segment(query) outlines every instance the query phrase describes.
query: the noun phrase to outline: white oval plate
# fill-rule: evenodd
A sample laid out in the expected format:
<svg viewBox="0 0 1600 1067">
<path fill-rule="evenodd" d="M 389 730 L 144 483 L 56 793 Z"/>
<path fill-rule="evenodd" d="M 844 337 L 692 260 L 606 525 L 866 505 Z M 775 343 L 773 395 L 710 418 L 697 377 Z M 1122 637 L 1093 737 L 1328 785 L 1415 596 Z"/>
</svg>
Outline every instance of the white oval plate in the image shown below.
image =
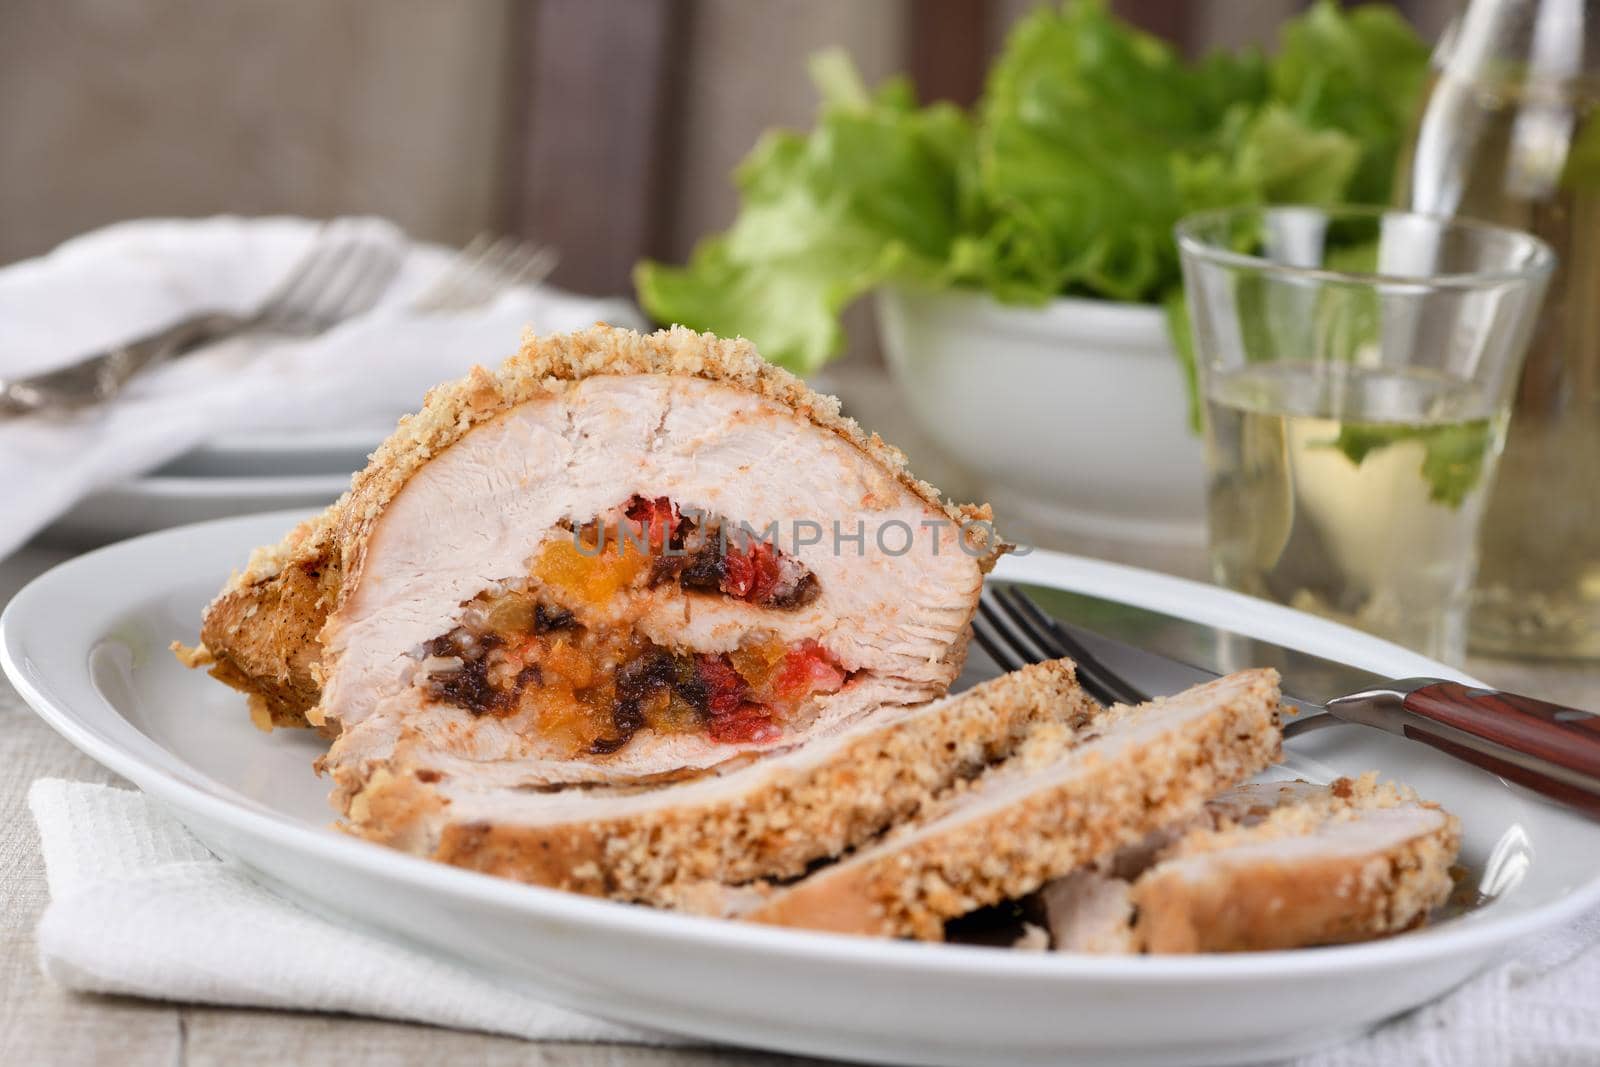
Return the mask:
<svg viewBox="0 0 1600 1067">
<path fill-rule="evenodd" d="M 218 854 L 236 858 L 280 891 L 320 911 L 352 916 L 484 968 L 544 999 L 616 1020 L 736 1044 L 877 1062 L 1056 1064 L 1070 1059 L 1131 1064 L 1200 1064 L 1276 1058 L 1351 1037 L 1378 1021 L 1437 997 L 1482 968 L 1512 944 L 1600 900 L 1593 855 L 1600 851 L 1600 827 L 1427 748 L 1356 726 L 1319 731 L 1299 740 L 1287 771 L 1311 777 L 1379 768 L 1447 805 L 1463 819 L 1466 878 L 1494 897 L 1487 905 L 1421 932 L 1360 946 L 1226 956 L 1113 958 L 892 942 L 799 932 L 670 914 L 525 886 L 431 863 L 331 831 L 325 784 L 309 770 L 317 739 L 299 732 L 258 733 L 248 722 L 242 698 L 202 675 L 182 669 L 165 650 L 173 638 L 193 640 L 200 610 L 254 545 L 275 540 L 297 516 L 280 514 L 232 519 L 153 534 L 79 557 L 42 576 L 16 596 L 0 620 L 0 663 L 26 700 L 70 742 L 165 803 Z M 1343 627 L 1210 587 L 1104 563 L 1041 552 L 1003 564 L 1000 575 L 1116 598 L 1290 645 L 1389 675 L 1454 674 L 1441 665 Z"/>
</svg>

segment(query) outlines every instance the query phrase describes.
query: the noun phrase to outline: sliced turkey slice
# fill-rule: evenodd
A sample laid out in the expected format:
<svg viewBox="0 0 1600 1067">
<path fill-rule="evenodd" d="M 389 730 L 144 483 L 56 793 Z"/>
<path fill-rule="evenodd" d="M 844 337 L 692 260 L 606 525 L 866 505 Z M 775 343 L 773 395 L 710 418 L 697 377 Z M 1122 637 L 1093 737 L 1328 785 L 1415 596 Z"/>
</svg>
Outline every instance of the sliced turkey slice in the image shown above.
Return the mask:
<svg viewBox="0 0 1600 1067">
<path fill-rule="evenodd" d="M 1132 932 L 1134 913 L 1130 882 L 1087 865 L 1048 883 L 1039 891 L 1052 947 L 1060 951 L 1106 954 L 1125 954 L 1136 950 Z"/>
<path fill-rule="evenodd" d="M 1380 784 L 1370 775 L 1319 786 L 1303 782 L 1252 784 L 1217 796 L 1187 830 L 1174 834 L 1141 869 L 1122 870 L 1117 874 L 1085 869 L 1045 887 L 1041 894 L 1055 947 L 1070 951 L 1181 953 L 1280 949 L 1365 940 L 1421 925 L 1453 888 L 1449 871 L 1460 845 L 1456 819 L 1401 787 Z"/>
<path fill-rule="evenodd" d="M 1037 731 L 1019 753 L 878 842 L 752 904 L 746 894 L 732 899 L 728 910 L 754 921 L 851 933 L 940 939 L 946 920 L 1004 900 L 1017 898 L 1076 868 L 1106 858 L 1160 828 L 1193 816 L 1211 795 L 1266 767 L 1281 751 L 1276 672 L 1257 670 L 1242 672 L 1142 706 L 1107 709 L 1080 726 Z"/>
<path fill-rule="evenodd" d="M 905 470 L 903 456 L 839 415 L 837 403 L 762 360 L 749 345 L 676 329 L 647 336 L 598 326 L 575 335 L 531 339 L 502 367 L 432 391 L 421 412 L 404 420 L 341 501 L 273 548 L 259 551 L 207 611 L 201 637 L 216 676 L 252 694 L 258 721 L 317 724 L 338 737 L 325 760 L 341 808 L 400 741 L 472 762 L 512 761 L 524 783 L 615 783 L 665 780 L 836 733 L 879 708 L 919 703 L 942 693 L 959 670 L 982 576 L 999 550 L 986 510 L 949 507 Z M 706 537 L 733 531 L 732 547 Z M 647 545 L 628 552 L 627 533 Z"/>
<path fill-rule="evenodd" d="M 1070 661 L 1056 661 L 1024 668 L 947 699 L 874 718 L 841 733 L 721 774 L 650 789 L 569 789 L 561 792 L 529 791 L 516 762 L 478 763 L 400 744 L 394 758 L 369 778 L 350 804 L 350 827 L 362 836 L 454 864 L 538 884 L 634 901 L 673 903 L 686 880 L 733 883 L 801 874 L 811 862 L 838 855 L 924 807 L 940 792 L 1012 753 L 1031 729 L 1048 722 L 1080 727 L 1100 710 L 1077 684 Z"/>
</svg>

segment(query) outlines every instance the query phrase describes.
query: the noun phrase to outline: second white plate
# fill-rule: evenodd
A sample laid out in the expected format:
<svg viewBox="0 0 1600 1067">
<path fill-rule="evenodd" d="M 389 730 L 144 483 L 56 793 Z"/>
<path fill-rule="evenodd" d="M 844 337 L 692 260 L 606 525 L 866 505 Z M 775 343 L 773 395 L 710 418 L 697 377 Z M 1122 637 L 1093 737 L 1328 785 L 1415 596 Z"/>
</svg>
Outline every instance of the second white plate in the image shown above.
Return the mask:
<svg viewBox="0 0 1600 1067">
<path fill-rule="evenodd" d="M 348 472 L 273 476 L 194 477 L 171 475 L 149 475 L 90 494 L 42 533 L 43 538 L 87 545 L 97 545 L 179 525 L 287 509 L 321 508 L 334 501 L 349 487 L 352 475 Z"/>
</svg>

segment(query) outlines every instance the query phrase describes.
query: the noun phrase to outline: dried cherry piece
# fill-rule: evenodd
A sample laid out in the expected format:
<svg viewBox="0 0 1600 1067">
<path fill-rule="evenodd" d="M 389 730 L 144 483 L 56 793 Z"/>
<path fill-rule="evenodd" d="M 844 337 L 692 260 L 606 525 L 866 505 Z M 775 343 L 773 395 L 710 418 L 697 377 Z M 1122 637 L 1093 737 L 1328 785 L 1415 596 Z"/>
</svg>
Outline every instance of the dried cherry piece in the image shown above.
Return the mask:
<svg viewBox="0 0 1600 1067">
<path fill-rule="evenodd" d="M 774 722 L 766 709 L 754 704 L 742 704 L 733 711 L 713 718 L 707 728 L 708 737 L 720 743 L 764 743 L 778 739 L 781 735 L 781 730 Z"/>
<path fill-rule="evenodd" d="M 697 674 L 706 694 L 705 707 L 713 719 L 737 712 L 742 702 L 747 688 L 743 680 L 728 662 L 722 656 L 701 654 L 696 657 Z"/>
<path fill-rule="evenodd" d="M 837 691 L 844 683 L 845 675 L 819 643 L 807 638 L 789 650 L 775 676 L 773 688 L 778 695 L 789 699 L 802 698 L 813 693 Z"/>
<path fill-rule="evenodd" d="M 635 494 L 624 508 L 625 517 L 640 524 L 643 530 L 648 531 L 648 541 L 652 554 L 660 554 L 664 546 L 679 541 L 681 519 L 675 504 L 667 497 L 646 498 Z"/>
<path fill-rule="evenodd" d="M 750 555 L 735 549 L 727 552 L 723 559 L 724 573 L 720 587 L 723 592 L 733 597 L 743 599 L 748 598 L 755 588 L 757 579 L 756 567 Z"/>
<path fill-rule="evenodd" d="M 748 554 L 754 573 L 749 599 L 757 603 L 765 605 L 770 603 L 782 577 L 783 570 L 778 553 L 772 546 L 764 542 L 758 542 L 750 546 Z"/>
</svg>

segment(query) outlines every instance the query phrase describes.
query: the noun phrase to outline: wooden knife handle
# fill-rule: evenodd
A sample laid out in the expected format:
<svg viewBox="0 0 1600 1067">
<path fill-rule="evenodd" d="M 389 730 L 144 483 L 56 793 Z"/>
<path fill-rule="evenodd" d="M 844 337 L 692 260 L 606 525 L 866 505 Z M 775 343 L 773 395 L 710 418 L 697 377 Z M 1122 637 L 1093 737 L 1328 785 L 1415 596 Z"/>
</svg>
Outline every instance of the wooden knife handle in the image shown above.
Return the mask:
<svg viewBox="0 0 1600 1067">
<path fill-rule="evenodd" d="M 1432 681 L 1408 692 L 1401 701 L 1407 716 L 1402 732 L 1406 735 L 1566 803 L 1600 816 L 1600 718 L 1591 713 L 1511 693 L 1471 687 L 1452 681 Z M 1430 729 L 1433 723 L 1448 729 Z"/>
</svg>

